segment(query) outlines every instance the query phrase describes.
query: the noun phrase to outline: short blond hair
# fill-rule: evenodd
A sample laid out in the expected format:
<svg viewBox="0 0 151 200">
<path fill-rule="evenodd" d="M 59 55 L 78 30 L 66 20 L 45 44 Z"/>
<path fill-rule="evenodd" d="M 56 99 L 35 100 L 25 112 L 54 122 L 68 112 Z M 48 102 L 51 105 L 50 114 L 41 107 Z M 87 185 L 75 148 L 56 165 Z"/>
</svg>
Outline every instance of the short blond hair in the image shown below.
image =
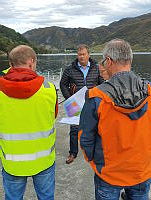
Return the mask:
<svg viewBox="0 0 151 200">
<path fill-rule="evenodd" d="M 16 47 L 11 50 L 8 56 L 9 61 L 12 66 L 16 66 L 25 65 L 29 59 L 33 59 L 35 62 L 37 58 L 36 55 L 35 51 L 30 47 L 27 45 L 20 45 Z"/>
</svg>

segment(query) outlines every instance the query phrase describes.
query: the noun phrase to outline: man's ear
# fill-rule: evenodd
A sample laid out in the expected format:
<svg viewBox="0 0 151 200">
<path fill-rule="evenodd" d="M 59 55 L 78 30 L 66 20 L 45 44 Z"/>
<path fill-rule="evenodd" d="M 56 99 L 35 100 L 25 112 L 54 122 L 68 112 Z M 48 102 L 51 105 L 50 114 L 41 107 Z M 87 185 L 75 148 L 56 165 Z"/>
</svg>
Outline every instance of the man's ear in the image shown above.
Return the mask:
<svg viewBox="0 0 151 200">
<path fill-rule="evenodd" d="M 106 61 L 109 66 L 111 66 L 113 64 L 113 60 L 109 57 L 107 57 Z"/>
<path fill-rule="evenodd" d="M 31 59 L 32 63 L 32 65 L 31 66 L 33 71 L 36 71 L 36 67 L 37 61 L 33 59 Z"/>
<path fill-rule="evenodd" d="M 36 63 L 35 63 L 34 59 L 29 59 L 27 62 L 28 67 L 32 70 L 35 71 L 35 67 Z"/>
</svg>

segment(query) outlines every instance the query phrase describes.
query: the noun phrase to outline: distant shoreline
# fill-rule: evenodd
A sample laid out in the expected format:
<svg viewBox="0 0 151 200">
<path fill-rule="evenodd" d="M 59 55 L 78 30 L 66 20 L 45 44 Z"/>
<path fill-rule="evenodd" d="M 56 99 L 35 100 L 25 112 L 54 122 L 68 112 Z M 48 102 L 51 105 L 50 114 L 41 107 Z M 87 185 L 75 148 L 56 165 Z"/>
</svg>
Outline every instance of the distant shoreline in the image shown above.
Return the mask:
<svg viewBox="0 0 151 200">
<path fill-rule="evenodd" d="M 53 53 L 55 54 L 36 54 L 39 56 L 67 56 L 70 55 L 68 56 L 73 55 L 78 55 L 75 53 L 55 53 L 57 54 Z M 133 54 L 151 54 L 151 52 L 133 52 Z M 90 53 L 90 55 L 102 55 L 102 53 Z"/>
<path fill-rule="evenodd" d="M 78 54 L 74 53 L 53 53 L 51 54 L 36 54 L 39 56 L 72 56 L 73 54 L 73 56 Z M 135 55 L 135 54 L 140 55 L 142 55 L 145 54 L 143 55 L 147 54 L 145 55 L 150 54 L 151 54 L 151 52 L 136 52 L 138 51 L 132 53 Z M 102 53 L 90 53 L 90 55 L 102 55 Z M 0 56 L 7 56 L 7 54 L 3 53 L 4 54 L 0 54 Z"/>
</svg>

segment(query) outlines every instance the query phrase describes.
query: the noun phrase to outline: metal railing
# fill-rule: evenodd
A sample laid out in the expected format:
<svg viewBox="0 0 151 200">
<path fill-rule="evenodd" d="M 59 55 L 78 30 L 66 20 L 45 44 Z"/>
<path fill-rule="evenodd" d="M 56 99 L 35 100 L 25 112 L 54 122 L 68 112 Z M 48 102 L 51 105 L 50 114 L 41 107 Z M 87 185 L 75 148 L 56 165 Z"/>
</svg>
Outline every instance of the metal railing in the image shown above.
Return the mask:
<svg viewBox="0 0 151 200">
<path fill-rule="evenodd" d="M 44 76 L 46 80 L 51 82 L 55 85 L 57 89 L 59 89 L 59 85 L 61 78 L 63 70 L 61 67 L 59 74 L 58 72 L 58 74 L 51 72 L 53 71 L 47 71 L 42 73 L 38 73 Z"/>
</svg>

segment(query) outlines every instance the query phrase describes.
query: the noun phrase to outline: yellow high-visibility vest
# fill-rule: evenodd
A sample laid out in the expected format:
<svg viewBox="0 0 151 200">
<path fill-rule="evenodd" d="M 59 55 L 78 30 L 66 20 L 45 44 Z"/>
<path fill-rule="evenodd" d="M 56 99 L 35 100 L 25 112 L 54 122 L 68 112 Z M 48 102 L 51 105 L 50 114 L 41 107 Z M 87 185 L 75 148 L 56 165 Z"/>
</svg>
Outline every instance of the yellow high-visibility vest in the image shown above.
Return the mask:
<svg viewBox="0 0 151 200">
<path fill-rule="evenodd" d="M 55 140 L 56 136 L 55 123 L 55 109 L 57 96 L 56 95 L 56 90 L 53 84 L 47 82 L 47 87 L 43 84 L 39 90 L 35 94 L 29 98 L 25 99 L 10 98 L 2 92 L 0 92 L 0 154 L 3 166 L 6 172 L 13 175 L 18 176 L 31 176 L 36 174 L 52 166 L 55 160 Z"/>
</svg>

